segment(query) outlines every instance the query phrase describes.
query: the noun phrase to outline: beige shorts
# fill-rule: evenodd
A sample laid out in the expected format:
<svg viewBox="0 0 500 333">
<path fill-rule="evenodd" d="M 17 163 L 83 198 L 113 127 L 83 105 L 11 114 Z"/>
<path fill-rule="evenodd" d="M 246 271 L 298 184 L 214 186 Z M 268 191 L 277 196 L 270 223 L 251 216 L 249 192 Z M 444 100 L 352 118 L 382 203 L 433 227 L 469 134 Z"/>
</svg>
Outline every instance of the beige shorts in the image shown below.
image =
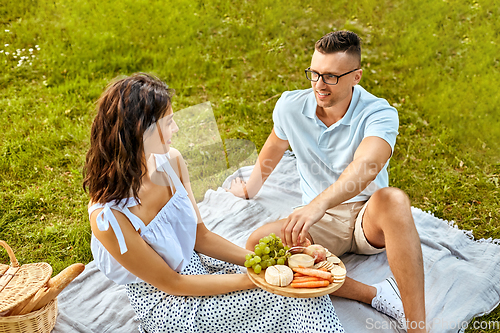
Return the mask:
<svg viewBox="0 0 500 333">
<path fill-rule="evenodd" d="M 325 215 L 308 230 L 312 238 L 314 243 L 319 244 L 327 248 L 329 251 L 338 256 L 348 252 L 359 254 L 371 255 L 383 252 L 386 248 L 377 248 L 373 246 L 367 241 L 362 228 L 362 223 L 363 215 L 367 206 L 367 202 L 355 202 L 351 203 L 345 203 L 331 209 L 327 210 Z M 301 207 L 295 208 L 300 209 Z"/>
</svg>

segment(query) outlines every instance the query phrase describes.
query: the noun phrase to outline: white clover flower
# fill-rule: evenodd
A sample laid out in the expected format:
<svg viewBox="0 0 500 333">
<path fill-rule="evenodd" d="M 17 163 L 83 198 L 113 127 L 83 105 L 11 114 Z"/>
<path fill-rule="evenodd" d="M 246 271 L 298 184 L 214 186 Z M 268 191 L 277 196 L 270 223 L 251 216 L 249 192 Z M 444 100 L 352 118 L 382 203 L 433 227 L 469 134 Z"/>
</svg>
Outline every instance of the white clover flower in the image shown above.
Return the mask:
<svg viewBox="0 0 500 333">
<path fill-rule="evenodd" d="M 17 55 L 12 56 L 16 59 L 17 59 Z"/>
<path fill-rule="evenodd" d="M 0 50 L 0 53 L 3 53 L 4 51 L 5 50 Z"/>
<path fill-rule="evenodd" d="M 32 58 L 35 58 L 35 55 L 32 55 Z"/>
<path fill-rule="evenodd" d="M 5 52 L 6 56 L 7 55 L 11 54 L 9 52 Z"/>
<path fill-rule="evenodd" d="M 3 45 L 6 47 L 7 47 L 10 45 L 8 44 Z"/>
<path fill-rule="evenodd" d="M 29 51 L 31 54 L 33 52 L 33 48 L 30 48 Z"/>
<path fill-rule="evenodd" d="M 10 32 L 10 30 L 5 29 L 5 32 Z"/>
<path fill-rule="evenodd" d="M 25 49 L 22 49 L 22 52 L 25 52 Z"/>
</svg>

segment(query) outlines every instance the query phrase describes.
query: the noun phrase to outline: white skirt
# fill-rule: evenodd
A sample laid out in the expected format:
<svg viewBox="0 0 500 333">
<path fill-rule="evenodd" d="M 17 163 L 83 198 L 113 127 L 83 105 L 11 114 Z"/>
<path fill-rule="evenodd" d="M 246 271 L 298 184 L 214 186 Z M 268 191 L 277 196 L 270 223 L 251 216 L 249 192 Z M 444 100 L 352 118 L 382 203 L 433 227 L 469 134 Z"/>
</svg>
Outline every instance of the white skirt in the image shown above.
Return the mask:
<svg viewBox="0 0 500 333">
<path fill-rule="evenodd" d="M 140 322 L 139 331 L 148 333 L 167 332 L 231 333 L 248 332 L 261 333 L 265 332 L 302 333 L 339 333 L 344 331 L 328 296 L 312 298 L 293 298 L 276 295 L 265 291 L 259 288 L 212 296 L 175 296 L 167 294 L 148 284 L 143 282 L 126 285 L 127 294 Z M 190 263 L 181 273 L 186 275 L 227 274 L 240 273 L 238 266 L 202 255 L 194 251 Z"/>
</svg>

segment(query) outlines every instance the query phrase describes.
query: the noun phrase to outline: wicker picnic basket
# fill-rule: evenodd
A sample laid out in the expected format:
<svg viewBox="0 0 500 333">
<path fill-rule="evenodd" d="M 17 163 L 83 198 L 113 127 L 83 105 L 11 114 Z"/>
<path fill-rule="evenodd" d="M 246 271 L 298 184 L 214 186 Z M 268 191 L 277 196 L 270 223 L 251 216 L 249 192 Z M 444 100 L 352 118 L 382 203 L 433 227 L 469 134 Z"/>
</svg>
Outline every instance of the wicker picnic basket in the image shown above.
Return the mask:
<svg viewBox="0 0 500 333">
<path fill-rule="evenodd" d="M 20 266 L 11 248 L 5 242 L 0 240 L 0 245 L 7 250 L 11 262 L 10 266 L 8 265 L 0 264 L 0 333 L 46 333 L 51 332 L 55 325 L 57 314 L 57 300 L 56 298 L 42 308 L 36 311 L 21 315 L 9 315 L 24 307 L 31 299 L 39 289 L 46 285 L 52 274 L 52 267 L 47 263 L 41 263 L 27 264 Z"/>
<path fill-rule="evenodd" d="M 51 301 L 51 302 L 41 309 L 24 315 L 0 317 L 0 333 L 42 333 L 51 332 L 55 325 L 57 314 L 57 297 Z"/>
</svg>

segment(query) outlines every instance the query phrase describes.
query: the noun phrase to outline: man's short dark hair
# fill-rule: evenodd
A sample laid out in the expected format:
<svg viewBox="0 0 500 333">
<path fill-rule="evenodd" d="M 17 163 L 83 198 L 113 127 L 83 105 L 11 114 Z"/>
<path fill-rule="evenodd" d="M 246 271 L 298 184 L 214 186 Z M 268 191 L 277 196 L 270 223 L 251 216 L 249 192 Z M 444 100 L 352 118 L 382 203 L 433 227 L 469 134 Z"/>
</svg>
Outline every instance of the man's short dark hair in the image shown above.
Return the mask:
<svg viewBox="0 0 500 333">
<path fill-rule="evenodd" d="M 315 44 L 315 49 L 319 52 L 326 54 L 330 54 L 339 52 L 343 52 L 351 55 L 358 59 L 359 63 L 361 63 L 361 40 L 359 36 L 355 33 L 350 31 L 346 31 L 341 31 L 331 32 L 325 35 L 318 40 Z"/>
</svg>

